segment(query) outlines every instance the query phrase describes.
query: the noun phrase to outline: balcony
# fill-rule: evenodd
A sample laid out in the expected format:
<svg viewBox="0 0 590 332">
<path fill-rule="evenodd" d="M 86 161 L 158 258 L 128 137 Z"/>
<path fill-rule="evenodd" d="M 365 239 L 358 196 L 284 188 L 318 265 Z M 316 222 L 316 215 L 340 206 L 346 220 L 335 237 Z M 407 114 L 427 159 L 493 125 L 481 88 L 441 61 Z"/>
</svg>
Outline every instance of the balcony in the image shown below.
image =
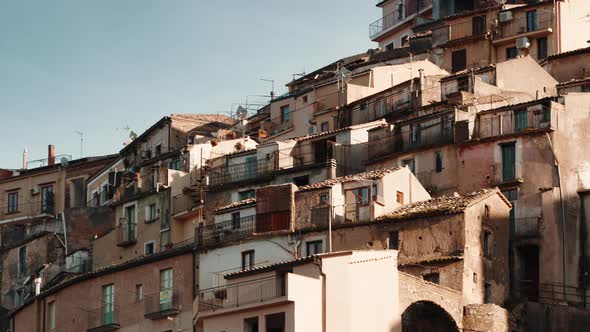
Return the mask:
<svg viewBox="0 0 590 332">
<path fill-rule="evenodd" d="M 205 246 L 209 246 L 217 244 L 240 240 L 249 237 L 254 233 L 255 221 L 255 216 L 251 216 L 243 217 L 238 220 L 233 220 L 225 221 L 211 225 L 204 226 L 195 228 L 195 239 L 197 247 Z"/>
<path fill-rule="evenodd" d="M 313 227 L 317 227 L 322 228 L 328 227 L 329 220 L 330 208 L 328 205 L 324 204 L 318 206 L 312 207 L 311 214 L 311 222 Z"/>
<path fill-rule="evenodd" d="M 547 11 L 538 11 L 535 19 L 527 20 L 526 13 L 524 12 L 513 12 L 514 18 L 511 20 L 500 24 L 500 28 L 492 44 L 498 45 L 513 42 L 515 39 L 523 37 L 536 38 L 547 36 L 553 31 L 553 13 L 549 10 Z"/>
<path fill-rule="evenodd" d="M 240 283 L 201 290 L 198 295 L 199 307 L 199 312 L 206 312 L 230 308 L 235 308 L 252 304 L 263 304 L 270 301 L 281 298 L 286 296 L 286 278 L 284 274 Z"/>
<path fill-rule="evenodd" d="M 369 35 L 371 40 L 373 40 L 384 32 L 390 28 L 399 24 L 404 21 L 404 15 L 403 10 L 398 9 L 391 13 L 386 15 L 374 22 L 369 25 Z"/>
<path fill-rule="evenodd" d="M 120 328 L 119 313 L 119 306 L 112 304 L 106 304 L 99 308 L 87 311 L 88 317 L 88 325 L 87 332 L 103 332 L 112 331 L 116 330 Z"/>
<path fill-rule="evenodd" d="M 495 163 L 490 165 L 490 176 L 489 180 L 491 185 L 495 185 L 497 186 L 518 184 L 523 182 L 522 173 L 522 162 L 515 162 L 513 163 Z"/>
<path fill-rule="evenodd" d="M 448 118 L 443 121 L 428 124 L 424 123 L 413 124 L 402 128 L 403 133 L 394 133 L 387 136 L 370 141 L 368 145 L 368 155 L 369 159 L 386 155 L 401 153 L 437 146 L 454 143 L 454 122 Z"/>
<path fill-rule="evenodd" d="M 135 244 L 137 241 L 137 225 L 134 223 L 128 223 L 125 218 L 121 218 L 119 224 L 116 228 L 117 242 L 117 246 L 123 247 Z"/>
<path fill-rule="evenodd" d="M 557 112 L 552 111 L 549 106 L 543 106 L 535 109 L 526 109 L 514 110 L 498 113 L 481 114 L 478 119 L 476 128 L 475 137 L 481 139 L 493 137 L 523 133 L 540 130 L 545 130 L 554 129 L 554 126 L 557 122 Z"/>
<path fill-rule="evenodd" d="M 528 217 L 526 218 L 517 218 L 513 219 L 513 234 L 515 238 L 537 237 L 540 236 L 539 217 Z"/>
<path fill-rule="evenodd" d="M 144 317 L 152 320 L 159 319 L 178 314 L 180 311 L 180 298 L 178 290 L 169 289 L 167 290 L 163 290 L 156 294 L 148 295 L 144 296 L 145 312 Z"/>
<path fill-rule="evenodd" d="M 268 160 L 259 160 L 252 162 L 247 162 L 219 167 L 211 169 L 209 173 L 209 185 L 214 186 L 245 181 L 267 176 L 271 174 L 271 172 L 275 170 L 274 163 Z"/>
</svg>

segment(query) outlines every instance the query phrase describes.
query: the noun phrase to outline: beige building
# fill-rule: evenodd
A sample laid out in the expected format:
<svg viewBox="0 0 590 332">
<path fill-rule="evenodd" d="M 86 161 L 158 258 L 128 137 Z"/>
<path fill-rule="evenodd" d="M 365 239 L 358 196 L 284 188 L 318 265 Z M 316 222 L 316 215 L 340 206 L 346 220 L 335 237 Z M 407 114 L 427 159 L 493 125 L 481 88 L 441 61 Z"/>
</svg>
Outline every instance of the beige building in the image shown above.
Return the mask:
<svg viewBox="0 0 590 332">
<path fill-rule="evenodd" d="M 422 1 L 410 0 L 383 0 L 377 2 L 376 6 L 382 9 L 382 17 L 369 25 L 369 34 L 371 41 L 378 42 L 380 50 L 389 51 L 398 48 L 409 46 L 409 38 L 412 34 L 412 26 L 428 21 L 432 18 L 433 0 Z"/>
</svg>

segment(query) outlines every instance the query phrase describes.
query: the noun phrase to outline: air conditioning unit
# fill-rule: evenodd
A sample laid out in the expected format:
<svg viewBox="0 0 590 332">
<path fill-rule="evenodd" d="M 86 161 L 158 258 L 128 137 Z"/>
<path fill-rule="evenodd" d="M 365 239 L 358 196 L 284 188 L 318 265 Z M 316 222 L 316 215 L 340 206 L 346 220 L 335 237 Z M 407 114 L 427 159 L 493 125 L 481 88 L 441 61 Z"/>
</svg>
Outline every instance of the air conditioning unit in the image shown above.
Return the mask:
<svg viewBox="0 0 590 332">
<path fill-rule="evenodd" d="M 525 49 L 530 47 L 530 43 L 528 37 L 521 37 L 516 40 L 516 47 L 519 49 Z"/>
<path fill-rule="evenodd" d="M 499 21 L 501 22 L 505 22 L 512 21 L 513 17 L 512 13 L 511 11 L 507 11 L 505 12 L 501 12 L 499 15 Z"/>
</svg>

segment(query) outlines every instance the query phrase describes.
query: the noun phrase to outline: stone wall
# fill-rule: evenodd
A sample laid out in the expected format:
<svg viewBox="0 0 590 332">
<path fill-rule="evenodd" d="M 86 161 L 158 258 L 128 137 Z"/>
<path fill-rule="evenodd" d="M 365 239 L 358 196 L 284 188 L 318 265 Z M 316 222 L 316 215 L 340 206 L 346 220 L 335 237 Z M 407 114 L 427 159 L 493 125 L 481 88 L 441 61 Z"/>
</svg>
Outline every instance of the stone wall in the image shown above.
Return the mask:
<svg viewBox="0 0 590 332">
<path fill-rule="evenodd" d="M 463 328 L 465 331 L 498 332 L 509 332 L 509 315 L 506 309 L 494 304 L 469 304 L 464 307 L 463 324 Z"/>
</svg>

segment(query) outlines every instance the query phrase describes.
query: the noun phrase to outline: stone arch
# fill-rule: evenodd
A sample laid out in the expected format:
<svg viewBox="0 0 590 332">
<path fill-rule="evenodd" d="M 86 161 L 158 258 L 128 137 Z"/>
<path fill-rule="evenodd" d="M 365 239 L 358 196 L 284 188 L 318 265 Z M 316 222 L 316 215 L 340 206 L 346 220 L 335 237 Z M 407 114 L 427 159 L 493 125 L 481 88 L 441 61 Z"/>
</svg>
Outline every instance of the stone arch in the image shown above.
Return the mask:
<svg viewBox="0 0 590 332">
<path fill-rule="evenodd" d="M 434 302 L 428 301 L 416 301 L 406 308 L 402 314 L 402 332 L 458 332 L 459 329 L 453 317 L 443 308 Z"/>
</svg>

